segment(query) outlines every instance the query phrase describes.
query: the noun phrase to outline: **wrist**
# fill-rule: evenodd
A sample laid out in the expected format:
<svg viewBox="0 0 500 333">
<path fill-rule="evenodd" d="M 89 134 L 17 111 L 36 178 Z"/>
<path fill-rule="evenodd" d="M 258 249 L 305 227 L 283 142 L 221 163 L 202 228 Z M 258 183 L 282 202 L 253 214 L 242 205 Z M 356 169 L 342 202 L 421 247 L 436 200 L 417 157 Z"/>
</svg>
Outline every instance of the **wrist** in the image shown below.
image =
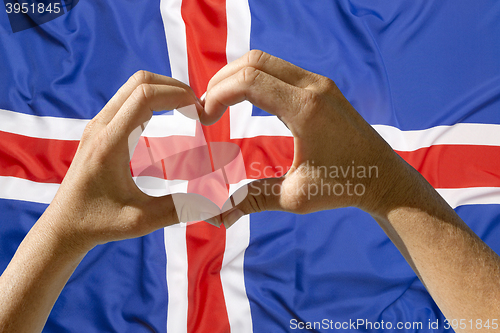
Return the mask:
<svg viewBox="0 0 500 333">
<path fill-rule="evenodd" d="M 96 244 L 92 240 L 78 232 L 76 227 L 77 223 L 76 218 L 64 212 L 57 204 L 57 202 L 53 202 L 47 209 L 32 229 L 42 235 L 52 244 L 54 252 L 63 254 L 69 258 L 83 258 Z"/>
<path fill-rule="evenodd" d="M 416 201 L 421 201 L 423 194 L 433 190 L 422 175 L 407 163 L 392 150 L 391 155 L 384 158 L 379 158 L 379 178 L 372 179 L 364 197 L 361 201 L 359 208 L 367 212 L 376 218 L 381 219 L 387 219 L 392 210 L 402 207 L 412 207 L 417 208 L 420 204 Z"/>
</svg>

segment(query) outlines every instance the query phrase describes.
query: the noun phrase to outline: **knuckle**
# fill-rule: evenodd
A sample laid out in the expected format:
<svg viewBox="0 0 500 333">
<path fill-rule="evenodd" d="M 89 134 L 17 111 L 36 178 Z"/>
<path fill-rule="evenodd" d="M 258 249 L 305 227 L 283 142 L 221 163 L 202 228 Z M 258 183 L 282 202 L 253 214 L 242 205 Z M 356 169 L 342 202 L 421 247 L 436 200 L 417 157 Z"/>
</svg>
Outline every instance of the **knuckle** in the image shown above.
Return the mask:
<svg viewBox="0 0 500 333">
<path fill-rule="evenodd" d="M 95 117 L 88 122 L 84 129 L 82 136 L 80 140 L 82 143 L 86 143 L 88 141 L 95 135 L 99 132 L 100 123 L 97 117 Z"/>
<path fill-rule="evenodd" d="M 142 84 L 151 82 L 153 74 L 153 73 L 144 70 L 140 70 L 138 71 L 132 75 L 131 80 L 138 86 Z"/>
<path fill-rule="evenodd" d="M 299 107 L 298 115 L 299 115 L 303 122 L 311 125 L 314 124 L 318 126 L 321 126 L 325 124 L 325 117 L 333 117 L 338 110 L 339 102 L 346 101 L 344 97 L 333 80 L 320 75 L 315 75 L 311 80 L 307 87 L 301 91 L 297 103 Z M 325 112 L 327 110 L 336 111 L 332 113 Z"/>
<path fill-rule="evenodd" d="M 84 138 L 85 136 L 89 136 L 96 130 L 94 130 L 96 126 L 97 121 L 96 118 L 94 118 L 90 120 L 85 127 L 83 134 Z"/>
<path fill-rule="evenodd" d="M 245 85 L 251 85 L 254 83 L 260 72 L 259 70 L 254 67 L 244 67 L 239 71 L 239 75 L 238 80 L 241 83 Z"/>
<path fill-rule="evenodd" d="M 324 94 L 337 90 L 337 87 L 334 81 L 327 77 L 321 76 L 319 76 L 318 81 L 318 87 L 320 92 Z"/>
<path fill-rule="evenodd" d="M 311 84 L 305 89 L 303 91 L 301 102 L 301 106 L 303 110 L 307 111 L 311 111 L 316 110 L 325 106 L 325 105 L 332 95 L 337 95 L 338 89 L 334 81 L 324 76 L 316 75 Z"/>
<path fill-rule="evenodd" d="M 132 95 L 132 97 L 139 105 L 143 105 L 148 103 L 148 101 L 152 99 L 155 96 L 156 90 L 153 85 L 148 84 L 146 83 L 142 83 L 135 89 Z"/>
<path fill-rule="evenodd" d="M 310 112 L 315 113 L 314 111 L 321 107 L 321 106 L 323 102 L 323 95 L 320 93 L 316 91 L 310 90 L 305 90 L 302 97 L 300 110 L 301 110 L 308 113 Z"/>
<path fill-rule="evenodd" d="M 338 89 L 334 81 L 327 77 L 315 74 L 313 78 L 312 83 L 307 87 L 309 91 L 310 90 L 322 95 L 326 95 L 330 93 L 334 92 Z"/>
<path fill-rule="evenodd" d="M 270 55 L 260 50 L 252 50 L 248 52 L 247 53 L 247 65 L 253 67 L 260 68 L 270 57 Z"/>
</svg>

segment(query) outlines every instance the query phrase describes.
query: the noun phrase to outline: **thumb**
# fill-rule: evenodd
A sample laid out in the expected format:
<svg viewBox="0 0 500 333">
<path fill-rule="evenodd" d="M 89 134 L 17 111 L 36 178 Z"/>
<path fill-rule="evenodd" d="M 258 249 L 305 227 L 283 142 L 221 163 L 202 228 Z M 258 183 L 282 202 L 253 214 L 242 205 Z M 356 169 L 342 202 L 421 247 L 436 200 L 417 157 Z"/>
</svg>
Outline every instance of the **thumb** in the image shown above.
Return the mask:
<svg viewBox="0 0 500 333">
<path fill-rule="evenodd" d="M 174 201 L 172 195 L 164 195 L 166 196 L 154 197 L 149 197 L 147 205 L 143 207 L 149 222 L 145 227 L 149 229 L 145 233 L 149 233 L 156 230 L 175 224 L 179 223 L 179 218 L 176 209 Z"/>
<path fill-rule="evenodd" d="M 234 207 L 228 210 L 222 214 L 222 220 L 226 228 L 228 228 L 234 224 L 238 219 L 245 215 L 252 213 L 256 213 L 264 211 L 270 211 L 277 210 L 279 211 L 286 210 L 282 203 L 281 196 L 284 177 L 279 178 L 269 178 L 257 180 L 250 183 L 237 190 L 231 197 L 232 198 L 237 199 L 238 204 Z M 242 200 L 241 198 L 242 194 L 246 194 Z"/>
</svg>

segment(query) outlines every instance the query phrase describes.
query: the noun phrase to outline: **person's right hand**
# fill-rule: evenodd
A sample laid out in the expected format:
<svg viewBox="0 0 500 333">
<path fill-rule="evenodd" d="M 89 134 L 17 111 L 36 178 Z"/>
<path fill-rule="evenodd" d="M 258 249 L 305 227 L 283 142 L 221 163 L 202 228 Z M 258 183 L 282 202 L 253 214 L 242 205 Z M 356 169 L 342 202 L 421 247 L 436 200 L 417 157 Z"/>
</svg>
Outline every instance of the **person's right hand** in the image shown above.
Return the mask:
<svg viewBox="0 0 500 333">
<path fill-rule="evenodd" d="M 251 51 L 244 56 L 220 70 L 209 83 L 205 103 L 205 111 L 201 117 L 202 122 L 210 124 L 218 120 L 227 107 L 245 100 L 279 117 L 294 135 L 294 159 L 290 171 L 283 177 L 256 181 L 249 185 L 249 196 L 236 207 L 241 211 L 235 210 L 226 213 L 226 225 L 231 225 L 240 215 L 267 210 L 278 210 L 296 213 L 309 213 L 315 211 L 340 207 L 355 206 L 374 214 L 380 207 L 389 181 L 410 171 L 406 164 L 355 110 L 342 94 L 333 81 L 327 78 L 307 71 L 261 51 Z"/>
</svg>

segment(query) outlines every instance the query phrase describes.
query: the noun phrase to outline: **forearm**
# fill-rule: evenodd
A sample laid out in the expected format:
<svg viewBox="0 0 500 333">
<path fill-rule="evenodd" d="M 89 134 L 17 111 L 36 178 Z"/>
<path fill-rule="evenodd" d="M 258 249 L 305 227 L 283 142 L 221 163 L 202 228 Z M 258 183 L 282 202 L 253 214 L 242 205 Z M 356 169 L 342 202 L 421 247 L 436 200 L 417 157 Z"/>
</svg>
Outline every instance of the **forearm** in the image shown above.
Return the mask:
<svg viewBox="0 0 500 333">
<path fill-rule="evenodd" d="M 53 305 L 67 281 L 79 263 L 83 258 L 86 252 L 72 247 L 70 241 L 58 234 L 51 216 L 44 214 L 31 230 L 21 244 L 9 265 L 0 278 L 0 332 L 41 332 Z"/>
<path fill-rule="evenodd" d="M 485 320 L 498 318 L 500 311 L 500 259 L 459 217 L 429 184 L 414 170 L 408 167 L 403 176 L 405 180 L 401 186 L 396 186 L 387 194 L 386 203 L 380 207 L 386 208 L 373 215 L 413 267 L 442 311 L 448 319 Z"/>
<path fill-rule="evenodd" d="M 64 286 L 75 269 L 88 251 L 98 244 L 143 236 L 156 230 L 178 222 L 176 210 L 171 196 L 150 197 L 138 189 L 130 174 L 129 138 L 132 132 L 151 118 L 153 110 L 168 110 L 195 104 L 200 112 L 202 107 L 191 89 L 184 84 L 171 78 L 143 71 L 139 71 L 127 81 L 94 119 L 88 123 L 70 167 L 53 201 L 22 242 L 12 260 L 0 278 L 0 333 L 11 332 L 41 332 L 51 309 Z"/>
</svg>

